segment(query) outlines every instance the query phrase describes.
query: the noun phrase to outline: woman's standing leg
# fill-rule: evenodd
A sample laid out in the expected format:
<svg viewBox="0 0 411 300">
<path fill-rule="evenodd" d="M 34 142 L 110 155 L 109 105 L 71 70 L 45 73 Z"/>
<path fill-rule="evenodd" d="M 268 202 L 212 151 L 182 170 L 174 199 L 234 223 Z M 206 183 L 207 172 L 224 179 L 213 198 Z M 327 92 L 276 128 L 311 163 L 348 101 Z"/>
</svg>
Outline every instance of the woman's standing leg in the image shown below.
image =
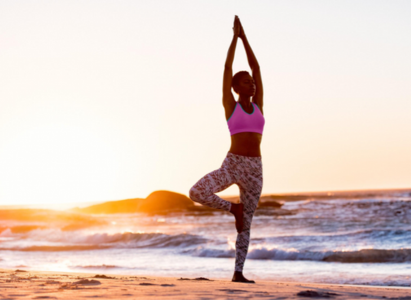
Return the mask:
<svg viewBox="0 0 411 300">
<path fill-rule="evenodd" d="M 262 165 L 261 158 L 253 158 L 246 158 L 241 165 L 242 169 L 242 175 L 239 180 L 240 196 L 241 201 L 244 205 L 244 216 L 243 231 L 237 235 L 236 246 L 235 273 L 239 272 L 242 273 L 249 246 L 251 224 L 254 213 L 259 201 L 261 194 L 263 181 L 262 174 Z"/>
</svg>

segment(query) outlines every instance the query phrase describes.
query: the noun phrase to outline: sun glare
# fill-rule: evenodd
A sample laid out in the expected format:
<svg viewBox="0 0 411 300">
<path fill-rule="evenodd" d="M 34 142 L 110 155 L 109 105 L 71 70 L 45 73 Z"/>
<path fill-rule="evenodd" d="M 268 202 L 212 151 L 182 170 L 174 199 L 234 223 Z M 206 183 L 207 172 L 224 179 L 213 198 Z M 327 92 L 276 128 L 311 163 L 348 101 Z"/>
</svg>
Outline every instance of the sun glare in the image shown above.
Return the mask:
<svg viewBox="0 0 411 300">
<path fill-rule="evenodd" d="M 88 201 L 93 198 L 91 186 L 97 186 L 102 189 L 115 179 L 117 172 L 116 156 L 112 148 L 96 134 L 86 131 L 81 127 L 63 123 L 50 126 L 33 127 L 15 136 L 12 140 L 7 142 L 0 150 L 2 152 L 0 165 L 6 172 L 0 173 L 0 179 L 3 184 L 1 199 L 5 199 L 4 204 L 22 203 L 39 204 L 76 201 Z"/>
</svg>

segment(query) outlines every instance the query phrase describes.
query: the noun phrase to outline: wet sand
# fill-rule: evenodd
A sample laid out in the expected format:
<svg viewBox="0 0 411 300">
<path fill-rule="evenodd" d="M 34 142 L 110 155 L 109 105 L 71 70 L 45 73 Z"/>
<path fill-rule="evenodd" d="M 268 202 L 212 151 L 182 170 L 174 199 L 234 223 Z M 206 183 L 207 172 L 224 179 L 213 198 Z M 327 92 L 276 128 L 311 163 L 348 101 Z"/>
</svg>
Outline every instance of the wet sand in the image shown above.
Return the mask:
<svg viewBox="0 0 411 300">
<path fill-rule="evenodd" d="M 380 287 L 307 283 L 266 281 L 259 281 L 255 284 L 234 283 L 227 279 L 166 277 L 115 275 L 91 273 L 82 273 L 39 271 L 28 271 L 16 269 L 0 269 L 0 299 L 127 299 L 255 299 L 319 299 L 323 298 L 334 299 L 407 299 L 411 300 L 411 288 Z"/>
</svg>

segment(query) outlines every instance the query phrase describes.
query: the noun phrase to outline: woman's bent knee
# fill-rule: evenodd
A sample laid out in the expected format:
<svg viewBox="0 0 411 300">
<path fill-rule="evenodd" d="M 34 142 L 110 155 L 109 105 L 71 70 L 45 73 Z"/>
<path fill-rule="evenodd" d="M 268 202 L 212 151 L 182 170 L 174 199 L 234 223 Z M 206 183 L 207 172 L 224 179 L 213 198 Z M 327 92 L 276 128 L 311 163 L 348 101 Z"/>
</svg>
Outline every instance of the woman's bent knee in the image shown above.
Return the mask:
<svg viewBox="0 0 411 300">
<path fill-rule="evenodd" d="M 198 194 L 199 194 L 197 190 L 196 190 L 194 186 L 189 190 L 189 198 L 194 201 L 197 202 L 198 202 L 199 199 Z"/>
<path fill-rule="evenodd" d="M 190 189 L 189 194 L 189 198 L 193 201 L 203 205 L 208 205 L 209 201 L 210 201 L 209 199 L 210 195 L 208 195 L 202 190 L 197 189 L 196 186 L 194 186 Z"/>
</svg>

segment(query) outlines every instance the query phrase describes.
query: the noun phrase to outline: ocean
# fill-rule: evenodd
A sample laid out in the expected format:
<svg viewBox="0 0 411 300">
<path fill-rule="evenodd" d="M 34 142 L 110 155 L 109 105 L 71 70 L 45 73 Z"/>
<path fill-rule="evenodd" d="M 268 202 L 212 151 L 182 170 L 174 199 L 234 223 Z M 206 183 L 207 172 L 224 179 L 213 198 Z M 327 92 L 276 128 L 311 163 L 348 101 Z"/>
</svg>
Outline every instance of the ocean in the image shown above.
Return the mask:
<svg viewBox="0 0 411 300">
<path fill-rule="evenodd" d="M 188 277 L 202 277 L 231 279 L 234 269 L 235 244 L 236 234 L 233 215 L 219 211 L 195 211 L 153 215 L 140 213 L 118 214 L 75 214 L 71 212 L 37 209 L 7 210 L 3 208 L 0 212 L 0 268 L 98 273 L 103 274 L 122 274 Z M 305 197 L 285 197 L 281 208 L 259 207 L 254 216 L 251 232 L 251 242 L 243 274 L 250 279 L 386 286 L 411 286 L 411 192 L 382 192 L 370 195 L 355 192 L 323 196 L 310 195 Z"/>
</svg>

